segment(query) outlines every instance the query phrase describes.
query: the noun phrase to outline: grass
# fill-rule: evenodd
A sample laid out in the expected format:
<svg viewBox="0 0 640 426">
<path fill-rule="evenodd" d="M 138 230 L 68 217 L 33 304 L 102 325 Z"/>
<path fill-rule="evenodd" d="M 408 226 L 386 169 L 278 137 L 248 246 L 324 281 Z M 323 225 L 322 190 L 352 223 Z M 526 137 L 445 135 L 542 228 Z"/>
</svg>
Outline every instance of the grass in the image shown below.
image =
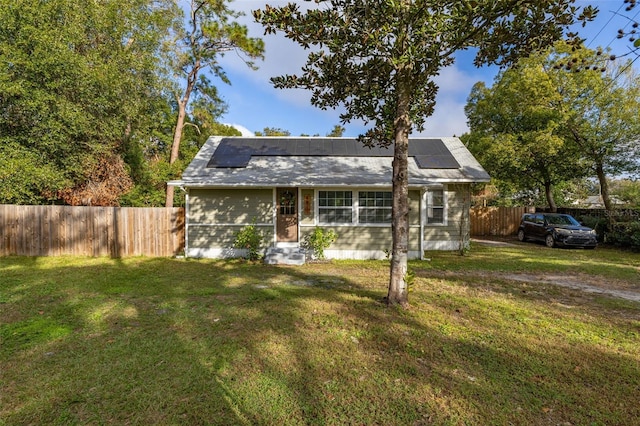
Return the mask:
<svg viewBox="0 0 640 426">
<path fill-rule="evenodd" d="M 514 247 L 475 246 L 466 257 L 440 252 L 430 252 L 431 262 L 411 262 L 416 277 L 409 310 L 386 308 L 380 301 L 386 294 L 388 263 L 383 261 L 351 261 L 309 264 L 299 267 L 275 267 L 238 261 L 131 258 L 0 258 L 0 424 L 263 424 L 506 425 L 632 425 L 640 416 L 640 303 L 594 295 L 560 287 L 509 280 L 502 273 L 585 274 L 626 283 L 627 288 L 640 288 L 640 255 L 599 248 L 593 251 L 548 249 L 533 243 Z"/>
</svg>

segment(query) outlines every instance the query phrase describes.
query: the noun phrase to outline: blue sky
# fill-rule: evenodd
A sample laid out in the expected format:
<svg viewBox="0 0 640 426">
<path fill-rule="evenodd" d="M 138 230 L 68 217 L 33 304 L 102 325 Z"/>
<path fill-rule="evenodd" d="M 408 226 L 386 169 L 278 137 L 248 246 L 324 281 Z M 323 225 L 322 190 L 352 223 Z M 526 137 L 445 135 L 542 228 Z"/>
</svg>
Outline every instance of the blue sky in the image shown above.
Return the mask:
<svg viewBox="0 0 640 426">
<path fill-rule="evenodd" d="M 268 78 L 276 75 L 296 73 L 305 62 L 308 53 L 280 35 L 263 35 L 263 28 L 252 20 L 251 10 L 263 8 L 267 3 L 273 6 L 285 5 L 288 1 L 274 0 L 236 0 L 231 3 L 233 10 L 242 11 L 246 14 L 240 21 L 248 27 L 250 36 L 263 38 L 265 42 L 265 59 L 256 63 L 260 68 L 256 71 L 251 70 L 234 54 L 228 54 L 220 61 L 231 81 L 231 85 L 217 83 L 220 95 L 229 104 L 228 112 L 222 117 L 221 122 L 235 125 L 249 132 L 260 131 L 266 127 L 281 128 L 290 131 L 293 136 L 304 134 L 325 136 L 339 121 L 339 111 L 330 110 L 324 111 L 311 106 L 309 92 L 302 90 L 285 90 L 273 88 Z M 464 106 L 473 84 L 481 80 L 491 85 L 498 69 L 494 67 L 475 68 L 472 63 L 473 53 L 461 52 L 453 65 L 444 69 L 436 81 L 440 88 L 434 115 L 427 120 L 425 131 L 419 136 L 459 136 L 468 130 L 464 113 Z M 600 12 L 596 20 L 578 30 L 590 48 L 610 46 L 612 53 L 620 54 L 628 52 L 630 44 L 616 40 L 616 32 L 630 21 L 624 17 L 639 19 L 640 5 L 630 12 L 625 12 L 622 0 L 598 0 L 594 1 L 577 1 L 575 5 L 582 6 L 590 4 L 598 7 Z M 362 123 L 346 124 L 344 136 L 356 136 L 366 129 Z"/>
</svg>

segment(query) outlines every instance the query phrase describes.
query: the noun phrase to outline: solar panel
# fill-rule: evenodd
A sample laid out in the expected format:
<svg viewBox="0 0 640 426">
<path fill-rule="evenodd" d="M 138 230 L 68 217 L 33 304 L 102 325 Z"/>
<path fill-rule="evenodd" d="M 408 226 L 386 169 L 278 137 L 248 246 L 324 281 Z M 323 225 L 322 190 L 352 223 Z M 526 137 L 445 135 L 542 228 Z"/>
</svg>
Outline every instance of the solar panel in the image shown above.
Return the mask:
<svg viewBox="0 0 640 426">
<path fill-rule="evenodd" d="M 414 156 L 416 162 L 419 168 L 424 169 L 456 169 L 460 168 L 460 166 L 453 156 L 449 155 L 418 155 Z"/>
<path fill-rule="evenodd" d="M 206 168 L 229 168 L 246 167 L 250 161 L 252 156 L 330 156 L 353 157 L 389 157 L 394 155 L 392 146 L 384 148 L 378 146 L 371 148 L 365 146 L 353 139 L 339 138 L 272 138 L 268 139 L 238 138 L 226 138 L 221 140 L 216 150 L 208 163 Z M 409 145 L 409 155 L 414 157 L 419 168 L 459 168 L 459 164 L 440 139 L 411 139 Z"/>
</svg>

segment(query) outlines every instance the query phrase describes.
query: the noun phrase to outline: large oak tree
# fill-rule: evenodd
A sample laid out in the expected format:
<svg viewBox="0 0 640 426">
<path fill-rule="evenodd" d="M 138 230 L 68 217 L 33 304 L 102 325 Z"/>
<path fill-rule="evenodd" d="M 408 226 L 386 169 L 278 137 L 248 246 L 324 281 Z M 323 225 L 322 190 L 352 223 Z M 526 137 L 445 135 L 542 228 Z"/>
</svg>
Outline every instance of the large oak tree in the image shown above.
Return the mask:
<svg viewBox="0 0 640 426">
<path fill-rule="evenodd" d="M 563 37 L 563 29 L 580 19 L 592 18 L 595 11 L 589 7 L 580 13 L 571 0 L 314 0 L 316 7 L 303 11 L 295 2 L 281 7 L 268 6 L 254 12 L 254 18 L 265 26 L 265 33 L 284 32 L 285 36 L 305 48 L 312 48 L 301 74 L 275 77 L 271 80 L 278 88 L 305 88 L 312 91 L 311 104 L 321 108 L 345 107 L 341 117 L 343 124 L 359 118 L 371 124 L 371 129 L 359 138 L 367 145 L 394 146 L 392 182 L 393 192 L 392 226 L 393 242 L 387 303 L 407 305 L 408 199 L 408 149 L 410 132 L 423 130 L 425 119 L 433 114 L 438 87 L 433 80 L 444 68 L 454 63 L 456 53 L 465 49 L 476 48 L 475 65 L 489 64 L 508 65 L 529 52 L 549 45 Z"/>
<path fill-rule="evenodd" d="M 498 74 L 492 87 L 486 87 L 482 81 L 474 85 L 465 109 L 471 131 L 465 138 L 465 144 L 492 176 L 501 185 L 512 184 L 523 193 L 536 192 L 542 189 L 551 212 L 557 210 L 553 190 L 556 185 L 587 174 L 587 168 L 578 149 L 562 137 L 561 133 L 569 117 L 569 113 L 564 107 L 564 99 L 557 89 L 553 76 L 548 73 L 554 68 L 548 59 L 549 52 L 545 51 L 520 60 L 516 66 L 505 70 Z"/>
<path fill-rule="evenodd" d="M 551 192 L 552 185 L 585 176 L 597 178 L 605 207 L 610 210 L 612 206 L 609 194 L 608 179 L 616 175 L 632 174 L 638 170 L 637 158 L 640 153 L 640 120 L 636 117 L 640 106 L 640 80 L 629 62 L 613 61 L 601 51 L 584 48 L 576 49 L 559 41 L 555 46 L 519 61 L 517 65 L 499 74 L 490 89 L 480 83 L 475 86 L 466 108 L 471 132 L 467 140 L 470 149 L 494 177 L 514 184 L 522 190 L 528 190 L 536 186 L 544 188 L 550 208 L 556 209 Z"/>
<path fill-rule="evenodd" d="M 37 203 L 59 198 L 70 204 L 113 204 L 130 185 L 127 166 L 122 159 L 130 144 L 144 137 L 153 125 L 152 110 L 163 101 L 159 54 L 159 48 L 175 11 L 172 4 L 158 0 L 117 0 L 98 2 L 0 0 L 0 203 Z"/>
</svg>

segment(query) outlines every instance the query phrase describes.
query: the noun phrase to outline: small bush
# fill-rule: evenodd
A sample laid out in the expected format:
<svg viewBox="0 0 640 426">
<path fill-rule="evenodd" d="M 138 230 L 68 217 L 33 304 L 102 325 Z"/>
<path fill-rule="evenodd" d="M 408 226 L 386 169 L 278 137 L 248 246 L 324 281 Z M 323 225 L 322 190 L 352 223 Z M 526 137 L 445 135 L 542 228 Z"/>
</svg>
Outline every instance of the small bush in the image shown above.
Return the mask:
<svg viewBox="0 0 640 426">
<path fill-rule="evenodd" d="M 325 259 L 324 250 L 328 248 L 337 238 L 337 234 L 332 230 L 325 231 L 325 230 L 319 227 L 315 227 L 313 232 L 310 234 L 305 236 L 302 243 L 302 247 L 312 252 L 312 257 L 318 259 Z"/>
<path fill-rule="evenodd" d="M 591 228 L 596 231 L 598 241 L 603 243 L 604 239 L 604 235 L 608 232 L 609 220 L 604 217 L 584 215 L 577 219 L 586 226 Z"/>
<path fill-rule="evenodd" d="M 634 250 L 640 250 L 640 221 L 633 221 L 631 222 L 618 222 L 610 225 L 610 229 L 606 236 L 606 242 L 617 246 L 630 248 Z"/>
<path fill-rule="evenodd" d="M 263 242 L 263 238 L 261 233 L 256 228 L 254 219 L 252 224 L 244 227 L 239 231 L 235 235 L 234 247 L 240 249 L 244 249 L 248 251 L 247 259 L 252 260 L 259 260 L 261 257 L 259 250 Z"/>
</svg>

